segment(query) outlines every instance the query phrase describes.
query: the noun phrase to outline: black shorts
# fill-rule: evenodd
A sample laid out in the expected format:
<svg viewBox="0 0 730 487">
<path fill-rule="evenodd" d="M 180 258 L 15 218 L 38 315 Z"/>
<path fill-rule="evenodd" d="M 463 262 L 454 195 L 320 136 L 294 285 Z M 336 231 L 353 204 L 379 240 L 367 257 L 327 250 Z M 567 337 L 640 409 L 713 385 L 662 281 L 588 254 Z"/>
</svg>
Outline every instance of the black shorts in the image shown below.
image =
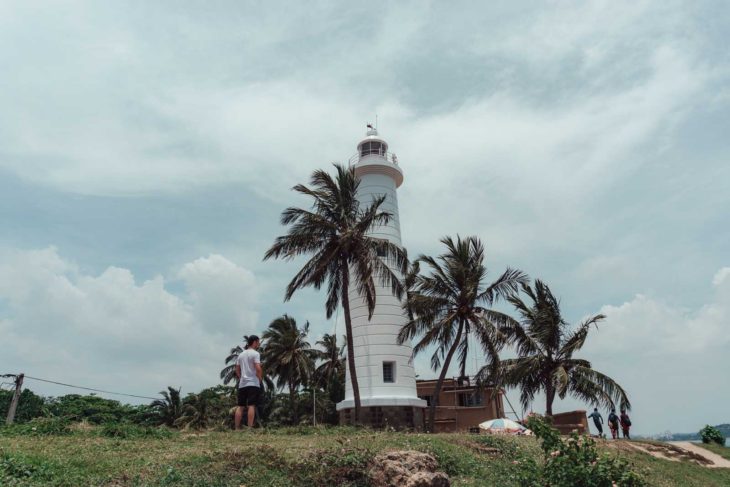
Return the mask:
<svg viewBox="0 0 730 487">
<path fill-rule="evenodd" d="M 258 405 L 261 393 L 261 388 L 258 386 L 248 386 L 244 387 L 238 388 L 237 395 L 237 406 L 256 406 Z"/>
</svg>

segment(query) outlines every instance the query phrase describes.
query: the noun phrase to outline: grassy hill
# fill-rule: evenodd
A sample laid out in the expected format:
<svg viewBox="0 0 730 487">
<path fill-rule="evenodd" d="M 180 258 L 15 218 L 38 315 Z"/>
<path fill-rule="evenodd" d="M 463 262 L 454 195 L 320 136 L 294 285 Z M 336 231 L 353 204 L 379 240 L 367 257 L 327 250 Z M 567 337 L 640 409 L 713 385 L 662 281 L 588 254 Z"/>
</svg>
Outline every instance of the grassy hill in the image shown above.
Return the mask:
<svg viewBox="0 0 730 487">
<path fill-rule="evenodd" d="M 428 435 L 335 428 L 328 429 L 296 428 L 241 433 L 228 431 L 220 432 L 183 433 L 114 426 L 102 427 L 76 426 L 71 430 L 41 431 L 26 427 L 0 430 L 0 485 L 106 485 L 110 486 L 163 485 L 236 486 L 367 485 L 366 472 L 368 463 L 376 453 L 392 449 L 418 450 L 432 454 L 456 486 L 516 486 L 522 460 L 541 457 L 541 451 L 535 438 L 501 438 L 463 434 Z M 692 464 L 660 460 L 611 442 L 601 442 L 600 447 L 606 454 L 624 456 L 652 486 L 730 486 L 730 469 L 709 469 Z"/>
</svg>

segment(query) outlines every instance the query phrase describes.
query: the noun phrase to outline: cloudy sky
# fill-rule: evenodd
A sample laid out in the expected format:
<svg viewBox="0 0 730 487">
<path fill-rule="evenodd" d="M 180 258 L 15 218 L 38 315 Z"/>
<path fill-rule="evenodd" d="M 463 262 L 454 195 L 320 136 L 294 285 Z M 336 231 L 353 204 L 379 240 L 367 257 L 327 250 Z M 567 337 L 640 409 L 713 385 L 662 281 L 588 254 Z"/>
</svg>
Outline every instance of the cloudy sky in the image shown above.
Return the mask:
<svg viewBox="0 0 730 487">
<path fill-rule="evenodd" d="M 274 4 L 270 2 L 192 3 L 0 2 L 0 373 L 23 371 L 32 376 L 149 396 L 169 385 L 182 386 L 185 393 L 215 383 L 227 350 L 283 312 L 311 322 L 313 338 L 345 327 L 323 317 L 323 295 L 308 291 L 283 304 L 283 288 L 296 268 L 293 264 L 260 261 L 266 248 L 282 231 L 277 218 L 284 206 L 303 203 L 288 189 L 331 161 L 347 161 L 374 115 L 406 175 L 399 193 L 403 239 L 411 254 L 439 252 L 439 236 L 477 234 L 485 243 L 493 277 L 509 265 L 546 280 L 561 298 L 566 317 L 573 322 L 600 311 L 608 315 L 604 326 L 592 335 L 582 355 L 626 386 L 633 402 L 637 432 L 695 431 L 706 423 L 729 422 L 730 278 L 730 55 L 730 10 L 725 2 L 662 2 L 592 2 L 358 3 Z M 47 395 L 71 391 L 30 381 L 28 386 Z M 432 376 L 426 360 L 417 359 L 417 374 Z M 556 410 L 585 406 L 566 400 Z"/>
</svg>

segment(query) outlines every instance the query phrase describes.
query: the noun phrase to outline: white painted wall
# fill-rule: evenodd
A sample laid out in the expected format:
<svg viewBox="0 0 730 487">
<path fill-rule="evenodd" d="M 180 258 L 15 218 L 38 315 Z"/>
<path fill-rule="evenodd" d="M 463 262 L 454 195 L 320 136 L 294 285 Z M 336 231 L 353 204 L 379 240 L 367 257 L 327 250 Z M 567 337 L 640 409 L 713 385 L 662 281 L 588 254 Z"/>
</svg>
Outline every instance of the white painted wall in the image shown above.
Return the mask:
<svg viewBox="0 0 730 487">
<path fill-rule="evenodd" d="M 368 320 L 367 306 L 351 284 L 349 298 L 352 321 L 356 369 L 362 406 L 413 406 L 426 407 L 426 402 L 417 398 L 414 368 L 410 362 L 412 351 L 410 343 L 397 345 L 397 335 L 407 319 L 399 300 L 391 294 L 389 287 L 383 287 L 376 281 L 376 305 L 372 318 Z M 367 207 L 377 196 L 386 195 L 386 200 L 380 208 L 393 214 L 391 221 L 386 225 L 372 230 L 371 235 L 386 239 L 401 246 L 401 239 L 396 184 L 393 174 L 394 167 L 399 174 L 401 169 L 380 156 L 370 155 L 363 158 L 355 165 L 356 169 L 368 166 L 368 174 L 362 174 L 358 194 L 361 207 Z M 346 374 L 346 391 L 344 401 L 337 404 L 337 410 L 354 407 L 354 399 L 348 370 Z M 386 384 L 383 380 L 383 361 L 395 361 L 395 382 Z"/>
</svg>

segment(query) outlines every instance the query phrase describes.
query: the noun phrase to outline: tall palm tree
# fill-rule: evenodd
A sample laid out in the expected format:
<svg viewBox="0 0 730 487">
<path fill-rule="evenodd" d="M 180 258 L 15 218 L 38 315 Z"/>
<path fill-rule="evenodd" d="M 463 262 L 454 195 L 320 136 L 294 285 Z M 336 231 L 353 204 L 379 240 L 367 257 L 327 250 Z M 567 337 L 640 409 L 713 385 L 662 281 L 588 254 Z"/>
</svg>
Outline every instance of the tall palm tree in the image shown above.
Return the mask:
<svg viewBox="0 0 730 487">
<path fill-rule="evenodd" d="M 176 420 L 181 416 L 183 407 L 180 395 L 180 388 L 176 389 L 172 387 L 168 386 L 166 391 L 160 391 L 161 399 L 154 400 L 151 404 L 151 406 L 164 424 L 171 427 L 174 426 Z"/>
<path fill-rule="evenodd" d="M 321 340 L 317 340 L 316 344 L 323 349 L 316 351 L 316 358 L 322 361 L 317 367 L 315 373 L 318 383 L 324 388 L 333 378 L 337 376 L 344 367 L 342 348 L 338 346 L 335 334 L 324 334 Z"/>
<path fill-rule="evenodd" d="M 418 278 L 420 274 L 420 264 L 418 260 L 411 262 L 409 262 L 403 277 L 402 283 L 404 291 L 406 295 L 406 311 L 410 322 L 414 320 L 414 316 L 413 310 L 410 304 L 410 298 L 415 293 L 418 282 Z"/>
<path fill-rule="evenodd" d="M 351 317 L 348 295 L 352 284 L 366 303 L 370 319 L 374 311 L 376 298 L 375 278 L 383 285 L 390 287 L 393 294 L 401 298 L 402 286 L 394 270 L 403 273 L 407 260 L 404 250 L 386 240 L 372 237 L 368 235 L 372 230 L 389 222 L 393 214 L 379 209 L 385 200 L 385 195 L 376 198 L 368 205 L 360 206 L 356 196 L 360 182 L 354 173 L 354 169 L 335 164 L 336 173 L 334 177 L 322 170 L 315 171 L 310 178 L 311 188 L 304 185 L 297 185 L 292 189 L 313 199 L 311 210 L 292 207 L 286 209 L 281 216 L 281 224 L 289 226 L 288 233 L 277 238 L 272 246 L 266 253 L 264 259 L 279 258 L 290 260 L 303 255 L 312 256 L 287 286 L 285 300 L 289 300 L 297 290 L 309 286 L 319 289 L 327 283 L 326 315 L 329 319 L 340 304 L 343 308 L 346 328 L 348 368 L 355 402 L 355 421 L 359 422 L 361 405 L 359 389 L 355 367 Z"/>
<path fill-rule="evenodd" d="M 611 378 L 593 369 L 589 361 L 572 357 L 575 353 L 583 347 L 591 327 L 606 319 L 604 315 L 600 314 L 586 318 L 573 332 L 561 315 L 560 304 L 547 285 L 536 279 L 534 289 L 527 284 L 522 284 L 522 290 L 532 303 L 527 304 L 516 294 L 508 298 L 520 315 L 520 321 L 507 323 L 500 329 L 515 347 L 518 357 L 485 366 L 479 373 L 479 377 L 505 387 L 521 387 L 521 404 L 526 410 L 537 393 L 543 391 L 546 395 L 546 415 L 552 415 L 552 408 L 555 397 L 565 398 L 569 394 L 596 406 L 613 407 L 617 401 L 622 408 L 630 409 L 631 405 L 623 388 Z"/>
<path fill-rule="evenodd" d="M 413 338 L 420 337 L 413 350 L 414 356 L 432 346 L 436 347 L 431 359 L 431 365 L 434 371 L 441 368 L 429 410 L 428 429 L 434 431 L 435 413 L 444 379 L 454 356 L 457 352 L 461 377 L 465 376 L 465 371 L 469 349 L 469 334 L 474 333 L 489 362 L 498 361 L 498 352 L 503 342 L 497 328 L 513 320 L 507 315 L 488 308 L 501 298 L 505 298 L 511 293 L 516 291 L 519 284 L 527 280 L 527 276 L 519 270 L 508 269 L 493 283 L 486 285 L 487 269 L 484 263 L 484 247 L 478 238 L 471 236 L 464 239 L 458 236 L 454 241 L 450 236 L 441 239 L 447 251 L 436 258 L 421 255 L 418 260 L 428 266 L 431 275 L 417 277 L 416 288 L 405 305 L 407 311 L 410 307 L 414 316 L 401 330 L 398 337 L 399 344 Z"/>
<path fill-rule="evenodd" d="M 308 384 L 313 377 L 316 352 L 307 340 L 309 329 L 309 321 L 301 330 L 298 326 L 295 319 L 285 314 L 272 322 L 262 336 L 264 342 L 263 363 L 268 373 L 276 377 L 276 383 L 279 388 L 287 386 L 289 390 L 290 405 L 294 424 L 298 423 L 298 415 L 295 400 L 296 392 L 299 386 Z"/>
</svg>

